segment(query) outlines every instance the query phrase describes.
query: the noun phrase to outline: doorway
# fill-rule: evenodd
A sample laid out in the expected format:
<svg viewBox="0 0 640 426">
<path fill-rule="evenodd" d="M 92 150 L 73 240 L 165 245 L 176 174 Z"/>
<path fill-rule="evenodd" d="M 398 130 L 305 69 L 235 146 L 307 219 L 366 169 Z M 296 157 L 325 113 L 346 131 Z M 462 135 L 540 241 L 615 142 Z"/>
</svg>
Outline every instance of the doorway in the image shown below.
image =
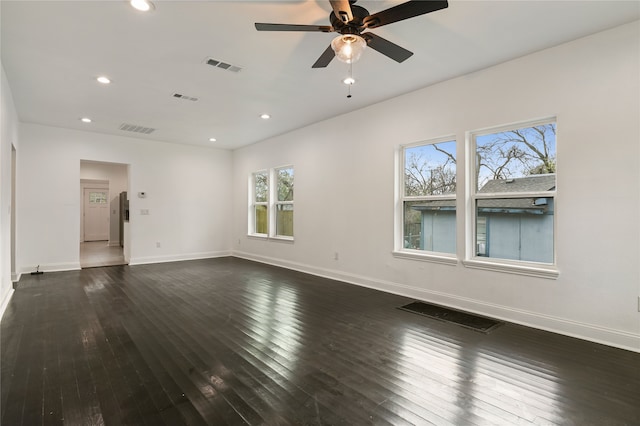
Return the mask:
<svg viewBox="0 0 640 426">
<path fill-rule="evenodd" d="M 126 264 L 128 260 L 124 257 L 128 234 L 122 234 L 121 193 L 127 193 L 128 183 L 128 168 L 126 164 L 111 163 L 81 160 L 80 167 L 81 216 L 80 243 L 80 264 L 81 268 L 119 265 Z"/>
</svg>

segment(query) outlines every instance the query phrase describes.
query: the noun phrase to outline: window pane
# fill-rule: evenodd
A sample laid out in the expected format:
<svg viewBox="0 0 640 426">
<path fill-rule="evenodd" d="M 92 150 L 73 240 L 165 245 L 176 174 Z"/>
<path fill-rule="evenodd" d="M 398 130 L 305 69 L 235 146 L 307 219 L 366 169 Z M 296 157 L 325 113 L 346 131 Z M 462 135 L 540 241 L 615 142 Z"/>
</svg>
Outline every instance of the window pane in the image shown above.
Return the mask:
<svg viewBox="0 0 640 426">
<path fill-rule="evenodd" d="M 294 172 L 293 168 L 286 168 L 282 169 L 277 169 L 277 201 L 293 201 L 294 197 L 293 191 L 294 189 Z"/>
<path fill-rule="evenodd" d="M 404 202 L 404 248 L 437 252 L 446 253 L 456 253 L 456 200 L 425 200 L 423 201 L 412 201 Z"/>
<path fill-rule="evenodd" d="M 548 263 L 553 263 L 554 255 L 553 241 L 554 225 L 554 197 L 542 197 L 538 198 L 492 199 L 476 200 L 476 256 Z"/>
<path fill-rule="evenodd" d="M 268 229 L 267 224 L 268 223 L 267 218 L 267 205 L 255 205 L 255 233 L 262 234 L 267 234 Z"/>
<path fill-rule="evenodd" d="M 107 193 L 105 192 L 89 192 L 89 202 L 91 203 L 102 204 L 106 204 L 107 202 Z"/>
<path fill-rule="evenodd" d="M 455 141 L 438 143 L 404 148 L 404 196 L 420 196 L 450 194 L 456 194 L 456 146 Z"/>
<path fill-rule="evenodd" d="M 475 136 L 476 154 L 477 191 L 482 192 L 520 192 L 545 191 L 555 189 L 555 177 L 547 179 L 525 180 L 519 179 L 532 176 L 543 176 L 556 173 L 556 123 L 535 126 L 485 135 Z"/>
<path fill-rule="evenodd" d="M 254 187 L 255 195 L 255 202 L 267 202 L 268 190 L 268 177 L 267 173 L 255 173 L 254 176 L 254 181 L 255 189 Z"/>
<path fill-rule="evenodd" d="M 278 204 L 276 207 L 276 235 L 283 236 L 293 236 L 293 204 Z"/>
</svg>

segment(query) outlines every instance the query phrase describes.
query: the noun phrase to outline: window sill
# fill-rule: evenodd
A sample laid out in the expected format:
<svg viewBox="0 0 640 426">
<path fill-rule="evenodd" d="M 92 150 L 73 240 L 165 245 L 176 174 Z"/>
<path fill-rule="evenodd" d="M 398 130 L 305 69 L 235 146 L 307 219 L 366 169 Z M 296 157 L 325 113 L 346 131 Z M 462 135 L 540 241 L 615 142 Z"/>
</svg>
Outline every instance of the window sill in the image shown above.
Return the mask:
<svg viewBox="0 0 640 426">
<path fill-rule="evenodd" d="M 556 280 L 559 275 L 558 269 L 554 266 L 549 265 L 531 266 L 519 264 L 514 264 L 503 261 L 488 261 L 472 259 L 473 260 L 465 260 L 462 262 L 465 267 L 476 269 L 487 270 L 497 272 L 507 273 Z"/>
<path fill-rule="evenodd" d="M 458 259 L 453 255 L 445 255 L 447 254 L 438 255 L 431 253 L 424 253 L 416 251 L 408 252 L 410 251 L 393 251 L 392 254 L 394 257 L 406 259 L 430 262 L 451 265 L 457 265 Z"/>
<path fill-rule="evenodd" d="M 273 236 L 268 238 L 275 241 L 285 242 L 288 242 L 293 243 L 294 241 L 294 237 L 282 236 Z"/>
<path fill-rule="evenodd" d="M 247 237 L 249 238 L 261 240 L 267 240 L 272 241 L 270 240 L 281 242 L 287 242 L 291 243 L 295 242 L 293 237 L 279 236 L 269 236 L 265 234 L 248 234 Z"/>
</svg>

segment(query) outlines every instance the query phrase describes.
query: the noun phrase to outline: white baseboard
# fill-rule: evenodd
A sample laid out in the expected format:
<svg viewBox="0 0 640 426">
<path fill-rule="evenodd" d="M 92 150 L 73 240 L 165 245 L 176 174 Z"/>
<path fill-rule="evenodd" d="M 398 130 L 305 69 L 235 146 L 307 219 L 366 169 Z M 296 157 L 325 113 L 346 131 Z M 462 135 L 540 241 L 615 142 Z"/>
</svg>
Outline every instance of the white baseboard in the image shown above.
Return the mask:
<svg viewBox="0 0 640 426">
<path fill-rule="evenodd" d="M 15 291 L 12 287 L 6 293 L 4 296 L 0 305 L 0 318 L 1 320 L 11 299 Z"/>
<path fill-rule="evenodd" d="M 55 272 L 75 270 L 81 270 L 80 262 L 75 262 L 71 263 L 66 263 L 44 264 L 39 264 L 39 271 L 46 272 Z M 20 275 L 24 274 L 28 274 L 35 271 L 38 265 L 31 266 L 27 266 L 21 267 Z"/>
<path fill-rule="evenodd" d="M 526 326 L 586 340 L 640 353 L 640 334 L 617 330 L 567 319 L 484 302 L 449 294 L 414 287 L 398 283 L 313 266 L 234 250 L 233 256 L 302 272 L 403 296 L 434 303 Z"/>
<path fill-rule="evenodd" d="M 130 258 L 128 264 L 131 265 L 137 265 L 192 260 L 232 256 L 232 251 L 219 251 L 217 252 L 212 252 L 194 253 L 179 255 L 174 255 L 142 257 Z M 76 270 L 80 270 L 81 266 L 79 262 L 77 263 L 39 264 L 39 270 L 43 272 L 52 272 Z M 35 271 L 38 265 L 21 267 L 20 275 L 24 274 L 28 274 Z"/>
<path fill-rule="evenodd" d="M 146 257 L 131 257 L 129 261 L 129 266 L 137 265 L 183 261 L 205 259 L 232 256 L 232 251 L 218 251 L 216 252 L 193 253 L 181 255 L 150 256 Z"/>
</svg>

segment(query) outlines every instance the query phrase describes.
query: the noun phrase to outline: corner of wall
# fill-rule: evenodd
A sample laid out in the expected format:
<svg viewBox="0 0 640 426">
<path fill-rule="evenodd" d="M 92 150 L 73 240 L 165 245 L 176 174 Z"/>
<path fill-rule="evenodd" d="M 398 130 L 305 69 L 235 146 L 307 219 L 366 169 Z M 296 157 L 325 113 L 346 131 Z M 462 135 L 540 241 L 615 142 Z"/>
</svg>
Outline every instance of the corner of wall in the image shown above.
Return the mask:
<svg viewBox="0 0 640 426">
<path fill-rule="evenodd" d="M 1 320 L 15 291 L 12 287 L 5 294 L 0 305 L 0 318 Z"/>
</svg>

